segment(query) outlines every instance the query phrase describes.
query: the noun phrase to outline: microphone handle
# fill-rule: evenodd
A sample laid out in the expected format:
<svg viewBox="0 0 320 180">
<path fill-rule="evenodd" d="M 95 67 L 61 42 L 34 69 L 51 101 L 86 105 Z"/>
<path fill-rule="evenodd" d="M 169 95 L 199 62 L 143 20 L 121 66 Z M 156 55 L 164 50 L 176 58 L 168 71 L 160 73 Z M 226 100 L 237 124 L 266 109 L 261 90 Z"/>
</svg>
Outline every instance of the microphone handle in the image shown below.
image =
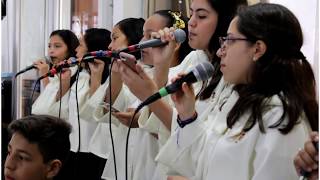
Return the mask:
<svg viewBox="0 0 320 180">
<path fill-rule="evenodd" d="M 162 46 L 168 44 L 168 42 L 163 42 L 159 39 L 152 39 L 147 41 L 146 41 L 139 44 L 137 48 L 137 50 L 138 50 L 151 47 L 157 47 Z"/>
<path fill-rule="evenodd" d="M 183 83 L 184 82 L 188 82 L 186 83 L 191 84 L 197 82 L 197 81 L 196 77 L 195 77 L 193 72 L 190 72 L 181 78 L 177 80 L 171 84 L 165 87 L 167 92 L 168 92 L 168 94 L 174 93 L 175 92 L 180 89 Z"/>
<path fill-rule="evenodd" d="M 143 107 L 146 105 L 147 105 L 161 98 L 162 97 L 160 93 L 158 92 L 149 97 L 138 106 L 136 110 L 137 112 Z"/>
<path fill-rule="evenodd" d="M 32 69 L 37 68 L 33 65 L 29 65 L 31 66 L 28 66 L 24 69 L 16 73 L 15 76 L 16 77 L 21 74 Z"/>
</svg>

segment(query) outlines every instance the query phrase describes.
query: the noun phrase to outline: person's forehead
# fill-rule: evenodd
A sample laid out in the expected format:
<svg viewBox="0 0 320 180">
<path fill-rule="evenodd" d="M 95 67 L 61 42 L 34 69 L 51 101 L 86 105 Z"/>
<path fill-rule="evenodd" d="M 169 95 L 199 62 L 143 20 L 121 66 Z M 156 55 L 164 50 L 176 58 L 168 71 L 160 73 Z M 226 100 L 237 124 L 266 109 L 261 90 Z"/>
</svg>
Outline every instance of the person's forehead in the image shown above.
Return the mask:
<svg viewBox="0 0 320 180">
<path fill-rule="evenodd" d="M 150 31 L 152 32 L 157 31 L 164 28 L 166 25 L 166 19 L 160 15 L 156 14 L 151 16 L 146 20 L 146 21 L 144 25 L 144 30 L 146 31 Z"/>
<path fill-rule="evenodd" d="M 238 33 L 238 29 L 237 25 L 238 19 L 236 16 L 231 22 L 228 29 L 227 34 L 233 34 Z"/>
<path fill-rule="evenodd" d="M 112 30 L 112 34 L 121 32 L 119 26 L 114 26 Z"/>
<path fill-rule="evenodd" d="M 53 41 L 62 41 L 63 43 L 63 39 L 58 35 L 55 35 L 51 36 L 50 40 Z"/>
<path fill-rule="evenodd" d="M 33 157 L 38 158 L 42 158 L 42 154 L 40 152 L 39 147 L 36 143 L 32 143 L 27 140 L 22 134 L 18 133 L 14 133 L 9 143 L 9 148 L 10 148 L 18 152 L 25 153 Z"/>
</svg>

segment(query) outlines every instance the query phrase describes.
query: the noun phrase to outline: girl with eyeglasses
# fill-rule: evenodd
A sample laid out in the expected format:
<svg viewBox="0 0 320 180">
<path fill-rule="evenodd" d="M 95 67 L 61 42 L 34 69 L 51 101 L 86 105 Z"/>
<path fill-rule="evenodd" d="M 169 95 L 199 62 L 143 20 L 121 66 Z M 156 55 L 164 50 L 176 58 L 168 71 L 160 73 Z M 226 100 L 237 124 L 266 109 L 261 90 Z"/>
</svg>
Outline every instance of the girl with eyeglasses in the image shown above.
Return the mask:
<svg viewBox="0 0 320 180">
<path fill-rule="evenodd" d="M 296 152 L 304 143 L 308 136 L 310 130 L 318 130 L 318 103 L 316 97 L 315 79 L 311 66 L 300 50 L 303 43 L 303 37 L 300 25 L 296 17 L 286 8 L 280 5 L 260 3 L 240 10 L 230 24 L 226 37 L 220 38 L 221 46 L 217 54 L 221 59 L 220 69 L 226 82 L 233 84 L 232 90 L 227 98 L 222 94 L 212 102 L 206 112 L 193 119 L 192 116 L 195 112 L 195 106 L 193 89 L 185 83 L 182 86 L 182 90 L 171 96 L 178 111 L 178 117 L 175 122 L 189 120 L 182 129 L 178 124 L 176 130 L 172 133 L 170 138 L 157 157 L 159 161 L 167 165 L 173 170 L 184 177 L 173 176 L 167 179 L 191 179 L 258 180 L 271 180 L 298 179 L 293 164 L 293 160 Z"/>
</svg>

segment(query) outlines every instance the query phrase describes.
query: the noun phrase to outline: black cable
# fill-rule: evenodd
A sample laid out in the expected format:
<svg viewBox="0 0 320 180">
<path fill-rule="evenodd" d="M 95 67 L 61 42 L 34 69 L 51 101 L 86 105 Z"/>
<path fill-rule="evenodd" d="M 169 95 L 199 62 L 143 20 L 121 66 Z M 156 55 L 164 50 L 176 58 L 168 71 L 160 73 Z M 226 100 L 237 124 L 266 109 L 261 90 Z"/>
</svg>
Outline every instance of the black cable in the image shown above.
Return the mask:
<svg viewBox="0 0 320 180">
<path fill-rule="evenodd" d="M 60 71 L 59 82 L 60 86 L 59 84 L 60 88 L 59 86 L 60 95 L 59 100 L 60 98 L 59 107 L 59 111 L 58 116 L 60 120 L 61 116 L 61 111 L 62 101 L 61 103 L 62 99 L 62 78 L 61 77 L 62 73 Z"/>
<path fill-rule="evenodd" d="M 111 120 L 111 115 L 112 103 L 112 99 L 111 82 L 112 72 L 112 68 L 114 61 L 114 59 L 112 59 L 109 71 L 109 98 L 110 96 L 109 101 L 109 105 L 110 103 L 109 110 L 109 129 L 111 141 L 112 146 L 113 158 L 114 164 L 115 180 L 117 180 L 117 170 L 116 161 L 114 145 L 113 137 L 112 133 Z"/>
<path fill-rule="evenodd" d="M 17 75 L 15 75 L 12 80 L 11 89 L 12 87 L 11 91 L 12 89 L 11 104 L 11 118 L 12 120 L 16 119 L 15 114 L 15 106 L 14 102 L 16 102 L 16 81 Z"/>
<path fill-rule="evenodd" d="M 126 139 L 126 143 L 125 156 L 125 172 L 126 180 L 128 180 L 128 167 L 127 169 L 128 165 L 128 149 L 129 137 L 131 128 L 135 115 L 139 112 L 140 108 L 137 108 L 134 113 L 131 119 L 129 126 L 127 135 Z"/>
<path fill-rule="evenodd" d="M 79 111 L 78 96 L 78 84 L 80 69 L 81 68 L 80 65 L 79 63 L 76 76 L 76 87 L 75 94 L 76 98 L 77 114 L 78 125 L 78 129 L 79 135 L 78 133 L 79 144 L 77 152 L 81 151 L 80 150 L 81 141 L 80 138 L 81 138 L 80 133 L 81 135 L 80 131 L 81 133 L 80 126 L 80 120 Z M 71 86 L 70 89 L 71 91 Z"/>
<path fill-rule="evenodd" d="M 40 83 L 40 78 L 37 79 L 32 92 L 29 107 L 30 105 L 30 114 L 28 115 L 31 115 L 32 111 L 32 105 L 34 93 L 38 83 L 40 84 L 39 81 Z"/>
</svg>

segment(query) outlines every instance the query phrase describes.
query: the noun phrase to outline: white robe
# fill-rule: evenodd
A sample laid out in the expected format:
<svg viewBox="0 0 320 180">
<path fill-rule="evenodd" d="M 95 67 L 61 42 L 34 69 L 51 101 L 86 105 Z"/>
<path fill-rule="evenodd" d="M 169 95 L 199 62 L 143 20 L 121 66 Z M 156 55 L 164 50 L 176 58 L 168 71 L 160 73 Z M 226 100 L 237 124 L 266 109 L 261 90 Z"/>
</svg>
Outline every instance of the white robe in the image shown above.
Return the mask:
<svg viewBox="0 0 320 180">
<path fill-rule="evenodd" d="M 141 110 L 141 114 L 138 121 L 139 127 L 145 130 L 158 135 L 159 147 L 160 149 L 164 145 L 170 136 L 170 132 L 154 113 L 150 113 L 150 109 L 146 106 Z M 175 77 L 179 73 L 187 73 L 191 71 L 195 66 L 203 62 L 209 62 L 208 58 L 204 51 L 200 50 L 196 50 L 189 53 L 182 62 L 178 65 L 169 69 L 168 80 L 168 85 L 171 79 Z M 166 175 L 168 170 L 167 167 L 160 163 L 161 164 L 157 163 L 157 168 L 153 176 L 152 180 L 159 180 L 166 179 Z M 203 84 L 202 82 L 199 82 L 192 84 L 196 94 L 199 92 Z M 168 102 L 173 108 L 174 104 L 169 96 L 163 98 L 167 102 Z"/>
<path fill-rule="evenodd" d="M 70 135 L 71 151 L 76 152 L 80 151 L 81 152 L 89 152 L 88 149 L 89 143 L 95 129 L 96 129 L 97 123 L 87 121 L 86 119 L 91 117 L 86 114 L 92 114 L 91 112 L 86 110 L 85 108 L 90 98 L 89 96 L 90 84 L 89 86 L 90 76 L 86 70 L 82 70 L 79 74 L 79 78 L 77 88 L 77 95 L 78 99 L 76 99 L 76 82 L 74 82 L 72 86 L 69 90 L 70 95 L 69 100 L 69 119 L 68 117 L 69 122 L 72 126 L 72 131 Z M 79 108 L 79 112 L 77 109 L 77 101 Z M 80 116 L 78 121 L 78 112 Z"/>
<path fill-rule="evenodd" d="M 271 125 L 278 121 L 281 116 L 283 111 L 281 102 L 278 96 L 273 96 L 269 103 L 270 109 L 263 114 L 263 122 L 266 128 L 266 134 L 261 133 L 257 124 L 249 131 L 241 135 L 241 132 L 250 113 L 244 114 L 234 125 L 231 129 L 227 129 L 226 120 L 227 115 L 238 99 L 238 95 L 234 90 L 229 96 L 228 93 L 222 94 L 212 106 L 208 108 L 210 112 L 206 112 L 199 116 L 196 121 L 182 128 L 178 127 L 175 120 L 174 123 L 171 137 L 160 151 L 157 157 L 158 161 L 168 166 L 173 173 L 172 175 L 181 175 L 187 177 L 192 180 L 210 180 L 208 179 L 239 180 L 285 180 L 298 179 L 293 164 L 293 159 L 295 154 L 307 138 L 309 133 L 308 124 L 304 118 L 301 118 L 301 123 L 298 124 L 286 135 L 281 134 L 276 128 L 267 128 Z"/>
<path fill-rule="evenodd" d="M 49 77 L 49 82 L 45 88 L 44 87 L 39 96 L 33 104 L 32 107 L 32 114 L 36 114 L 38 115 L 42 114 L 56 116 L 54 117 L 59 117 L 60 100 L 56 101 L 56 94 L 58 93 L 60 85 L 60 80 L 58 75 L 53 76 L 55 77 Z M 68 119 L 69 110 L 68 105 L 69 97 L 69 93 L 66 93 L 61 99 L 61 106 L 60 113 L 61 111 L 60 118 L 66 120 Z M 76 73 L 77 67 L 73 67 L 69 69 L 71 70 L 71 75 L 73 75 Z"/>
<path fill-rule="evenodd" d="M 78 99 L 76 99 L 76 82 L 74 82 L 71 88 L 64 95 L 61 100 L 62 103 L 61 108 L 61 117 L 70 123 L 72 127 L 72 130 L 69 137 L 71 146 L 71 151 L 76 152 L 79 150 L 81 152 L 88 152 L 89 143 L 98 123 L 86 120 L 92 118 L 92 112 L 89 105 L 94 104 L 95 99 L 97 99 L 99 95 L 94 95 L 89 98 L 89 93 L 90 85 L 89 87 L 90 75 L 86 70 L 82 70 L 79 74 L 78 82 L 77 86 L 77 95 Z M 56 102 L 55 98 L 60 86 L 59 77 L 55 76 L 54 78 L 50 78 L 50 82 L 45 88 L 36 101 L 33 105 L 33 114 L 46 114 L 53 115 L 57 117 L 59 112 L 60 101 Z M 77 67 L 70 68 L 72 77 L 76 73 Z M 79 122 L 77 116 L 78 117 L 77 102 L 78 100 L 79 114 Z"/>
<path fill-rule="evenodd" d="M 153 175 L 155 164 L 154 158 L 158 152 L 158 142 L 150 133 L 142 129 L 137 128 L 131 130 L 129 141 L 128 154 L 128 177 L 133 180 L 148 179 Z M 98 126 L 90 142 L 90 151 L 95 154 L 108 160 L 101 178 L 108 179 L 115 179 L 114 170 L 114 166 L 112 150 L 109 127 L 109 113 L 104 114 L 102 106 L 97 106 L 93 112 L 93 120 L 99 122 Z M 117 169 L 117 175 L 118 179 L 125 179 L 125 145 L 128 128 L 120 123 L 117 119 L 111 116 L 111 123 L 113 135 Z M 118 96 L 113 104 L 113 107 L 121 111 L 125 111 L 128 107 L 136 107 L 140 102 L 124 84 Z M 101 100 L 105 97 L 105 93 Z"/>
</svg>

